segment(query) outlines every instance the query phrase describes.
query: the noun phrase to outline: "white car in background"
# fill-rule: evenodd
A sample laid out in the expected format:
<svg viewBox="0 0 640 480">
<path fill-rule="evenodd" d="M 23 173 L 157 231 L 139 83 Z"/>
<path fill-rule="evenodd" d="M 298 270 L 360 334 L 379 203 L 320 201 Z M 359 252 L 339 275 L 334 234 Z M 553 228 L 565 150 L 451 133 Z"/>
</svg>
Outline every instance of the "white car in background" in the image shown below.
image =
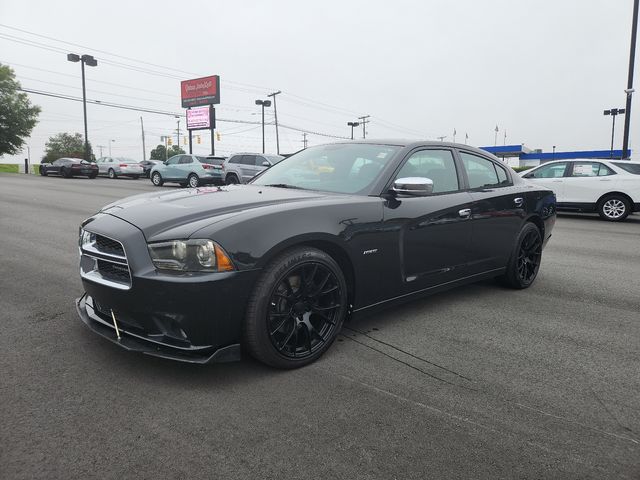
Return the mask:
<svg viewBox="0 0 640 480">
<path fill-rule="evenodd" d="M 144 170 L 139 161 L 121 157 L 102 157 L 95 162 L 98 166 L 100 175 L 107 175 L 109 178 L 114 179 L 120 176 L 128 176 L 137 179 L 144 174 Z"/>
<path fill-rule="evenodd" d="M 611 221 L 623 221 L 630 213 L 640 211 L 640 162 L 635 162 L 620 160 L 577 160 L 558 160 L 544 163 L 532 169 L 519 173 L 522 177 L 536 184 L 553 190 L 556 195 L 558 210 L 585 212 L 597 212 L 603 219 Z"/>
</svg>

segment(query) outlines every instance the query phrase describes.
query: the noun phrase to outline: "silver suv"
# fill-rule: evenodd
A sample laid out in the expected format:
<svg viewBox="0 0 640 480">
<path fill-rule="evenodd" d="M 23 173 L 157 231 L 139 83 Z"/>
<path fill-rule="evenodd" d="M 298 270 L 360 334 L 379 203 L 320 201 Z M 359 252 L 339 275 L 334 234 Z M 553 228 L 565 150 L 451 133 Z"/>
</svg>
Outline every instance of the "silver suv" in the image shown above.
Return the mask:
<svg viewBox="0 0 640 480">
<path fill-rule="evenodd" d="M 224 177 L 224 183 L 229 184 L 246 183 L 253 177 L 267 168 L 281 161 L 285 157 L 278 155 L 247 153 L 236 153 L 225 160 L 223 165 Z"/>
</svg>

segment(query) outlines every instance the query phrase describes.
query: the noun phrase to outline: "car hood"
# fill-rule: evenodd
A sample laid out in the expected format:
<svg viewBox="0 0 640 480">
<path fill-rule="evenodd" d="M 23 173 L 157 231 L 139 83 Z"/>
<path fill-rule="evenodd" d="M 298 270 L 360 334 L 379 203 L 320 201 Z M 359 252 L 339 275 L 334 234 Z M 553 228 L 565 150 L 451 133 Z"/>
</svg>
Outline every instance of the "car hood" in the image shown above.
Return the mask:
<svg viewBox="0 0 640 480">
<path fill-rule="evenodd" d="M 297 203 L 334 195 L 303 190 L 249 185 L 232 185 L 234 186 L 193 188 L 168 191 L 169 192 L 142 194 L 126 198 L 103 207 L 101 212 L 115 216 L 132 224 L 140 229 L 149 241 L 169 230 L 179 231 L 182 237 L 187 237 L 192 233 L 206 226 L 239 214 L 247 210 L 282 204 Z M 176 228 L 187 225 L 189 228 Z"/>
</svg>

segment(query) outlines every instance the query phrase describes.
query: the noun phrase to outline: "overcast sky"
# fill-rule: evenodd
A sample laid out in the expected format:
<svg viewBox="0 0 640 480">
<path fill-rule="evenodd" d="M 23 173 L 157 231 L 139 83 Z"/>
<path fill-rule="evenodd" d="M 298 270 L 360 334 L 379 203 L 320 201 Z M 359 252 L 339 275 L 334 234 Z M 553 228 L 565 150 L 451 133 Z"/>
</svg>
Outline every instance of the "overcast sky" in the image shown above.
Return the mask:
<svg viewBox="0 0 640 480">
<path fill-rule="evenodd" d="M 610 147 L 611 117 L 603 117 L 603 109 L 624 106 L 633 0 L 581 0 L 333 1 L 157 1 L 153 2 L 0 0 L 0 63 L 12 65 L 23 87 L 81 97 L 80 65 L 66 61 L 66 52 L 94 54 L 99 66 L 87 69 L 87 98 L 181 114 L 179 80 L 214 74 L 221 75 L 221 104 L 216 108 L 220 119 L 256 122 L 260 111 L 253 101 L 275 90 L 283 90 L 277 101 L 279 121 L 284 125 L 337 136 L 349 136 L 348 122 L 369 114 L 368 138 L 434 138 L 446 135 L 449 142 L 457 129 L 456 140 L 478 146 L 494 145 L 495 126 L 499 126 L 498 143 L 520 144 L 549 151 L 605 149 Z M 147 152 L 160 142 L 160 136 L 174 133 L 176 121 L 173 117 L 88 105 L 89 138 L 97 155 L 111 143 L 113 155 L 142 159 L 140 115 L 145 119 Z M 40 121 L 29 140 L 32 162 L 41 159 L 47 137 L 59 132 L 83 132 L 81 103 L 31 95 L 32 101 L 42 107 Z M 261 150 L 260 125 L 220 122 L 217 127 L 223 139 L 216 146 L 216 153 Z M 281 152 L 292 152 L 302 147 L 302 132 L 281 128 Z M 630 139 L 631 149 L 636 148 L 640 126 L 640 107 L 635 107 Z M 266 125 L 267 152 L 276 152 L 274 126 Z M 209 152 L 208 136 L 202 131 L 202 144 L 194 146 L 194 153 Z M 615 148 L 621 148 L 623 117 L 618 117 Z M 310 133 L 310 145 L 332 140 Z M 8 161 L 25 158 L 23 154 L 2 159 Z"/>
</svg>

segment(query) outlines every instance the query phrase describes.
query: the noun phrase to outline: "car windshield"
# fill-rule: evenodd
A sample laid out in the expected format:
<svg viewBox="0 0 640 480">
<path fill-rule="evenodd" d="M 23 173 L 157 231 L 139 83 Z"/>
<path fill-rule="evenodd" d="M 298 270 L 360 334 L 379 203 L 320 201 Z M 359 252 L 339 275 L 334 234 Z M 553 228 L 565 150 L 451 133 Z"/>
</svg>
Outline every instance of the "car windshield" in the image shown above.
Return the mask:
<svg viewBox="0 0 640 480">
<path fill-rule="evenodd" d="M 266 186 L 271 185 L 283 187 L 316 190 L 340 193 L 355 194 L 366 194 L 377 179 L 383 169 L 391 160 L 400 147 L 396 146 L 369 144 L 334 144 L 311 147 L 283 160 L 266 170 L 251 183 Z"/>
<path fill-rule="evenodd" d="M 617 162 L 613 162 L 613 164 L 622 169 L 632 174 L 639 175 L 640 175 L 640 163 L 631 163 Z"/>
</svg>

